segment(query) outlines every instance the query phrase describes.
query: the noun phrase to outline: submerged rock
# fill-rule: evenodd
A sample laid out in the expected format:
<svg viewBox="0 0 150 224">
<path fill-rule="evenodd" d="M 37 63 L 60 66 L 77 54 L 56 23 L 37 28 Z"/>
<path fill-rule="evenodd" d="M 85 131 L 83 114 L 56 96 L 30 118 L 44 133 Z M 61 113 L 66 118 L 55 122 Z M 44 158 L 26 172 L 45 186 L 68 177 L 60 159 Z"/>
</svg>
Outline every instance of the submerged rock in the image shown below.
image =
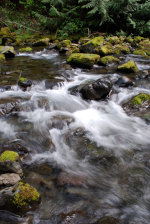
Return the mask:
<svg viewBox="0 0 150 224">
<path fill-rule="evenodd" d="M 106 216 L 101 218 L 96 222 L 93 224 L 121 224 L 122 223 L 121 220 L 120 220 L 117 218 L 115 218 L 110 216 Z"/>
<path fill-rule="evenodd" d="M 109 93 L 112 87 L 112 85 L 110 81 L 106 79 L 103 80 L 99 79 L 97 80 L 96 81 L 89 84 L 85 85 L 82 87 L 81 88 L 79 92 L 81 95 L 83 99 L 92 100 L 96 100 L 105 99 L 106 97 Z"/>
<path fill-rule="evenodd" d="M 137 73 L 139 71 L 134 61 L 129 61 L 119 66 L 118 67 L 118 71 L 122 72 L 133 73 Z"/>
<path fill-rule="evenodd" d="M 96 54 L 90 54 L 78 53 L 74 53 L 72 54 L 71 54 L 67 61 L 69 63 L 80 67 L 91 68 L 100 58 L 100 56 Z"/>
<path fill-rule="evenodd" d="M 10 58 L 15 57 L 15 53 L 16 55 L 14 48 L 9 46 L 0 46 L 0 54 L 4 54 L 6 58 Z"/>
<path fill-rule="evenodd" d="M 133 86 L 133 83 L 131 79 L 126 76 L 123 76 L 121 77 L 114 83 L 120 87 L 126 87 Z"/>
</svg>

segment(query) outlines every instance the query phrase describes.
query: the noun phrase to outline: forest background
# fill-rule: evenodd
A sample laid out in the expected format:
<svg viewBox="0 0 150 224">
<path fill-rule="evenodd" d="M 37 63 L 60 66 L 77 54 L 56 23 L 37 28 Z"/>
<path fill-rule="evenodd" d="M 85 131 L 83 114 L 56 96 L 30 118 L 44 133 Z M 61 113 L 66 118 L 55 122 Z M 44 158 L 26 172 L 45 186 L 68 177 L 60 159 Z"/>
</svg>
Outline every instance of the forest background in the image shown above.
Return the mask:
<svg viewBox="0 0 150 224">
<path fill-rule="evenodd" d="M 13 31 L 24 34 L 28 34 L 34 31 L 37 32 L 41 32 L 47 34 L 57 34 L 58 39 L 72 38 L 73 39 L 79 39 L 79 36 L 86 36 L 91 33 L 98 32 L 106 32 L 110 34 L 121 35 L 135 35 L 150 36 L 150 0 L 1 0 L 0 13 L 0 26 L 7 26 Z"/>
</svg>

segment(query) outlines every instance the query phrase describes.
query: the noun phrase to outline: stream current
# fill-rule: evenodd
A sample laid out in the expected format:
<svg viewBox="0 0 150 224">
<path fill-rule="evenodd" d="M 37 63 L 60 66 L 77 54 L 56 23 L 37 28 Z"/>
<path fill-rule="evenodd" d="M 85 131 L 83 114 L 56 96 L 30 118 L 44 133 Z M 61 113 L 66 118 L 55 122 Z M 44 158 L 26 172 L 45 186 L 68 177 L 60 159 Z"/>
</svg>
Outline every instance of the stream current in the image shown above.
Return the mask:
<svg viewBox="0 0 150 224">
<path fill-rule="evenodd" d="M 17 99 L 19 103 L 19 111 L 11 115 L 0 118 L 0 131 L 1 147 L 7 145 L 18 144 L 27 149 L 28 153 L 22 159 L 25 176 L 25 180 L 32 185 L 37 188 L 41 195 L 41 202 L 36 211 L 28 213 L 23 217 L 14 214 L 6 211 L 0 212 L 3 221 L 1 223 L 29 223 L 29 218 L 32 224 L 55 224 L 59 223 L 68 224 L 80 224 L 95 223 L 97 219 L 106 216 L 111 216 L 119 219 L 124 224 L 150 224 L 150 125 L 139 117 L 126 115 L 121 105 L 126 102 L 134 96 L 141 92 L 150 93 L 150 80 L 138 79 L 134 79 L 135 86 L 130 88 L 118 88 L 116 92 L 112 92 L 108 100 L 102 101 L 85 101 L 78 95 L 71 95 L 69 90 L 74 87 L 90 81 L 106 77 L 114 83 L 121 75 L 113 72 L 108 66 L 107 70 L 99 66 L 95 66 L 92 70 L 80 69 L 71 69 L 66 66 L 66 61 L 65 57 L 61 56 L 56 52 L 47 50 L 43 50 L 29 54 L 19 54 L 13 59 L 7 61 L 5 67 L 6 71 L 13 70 L 22 70 L 22 76 L 31 79 L 33 84 L 29 90 L 24 92 L 18 86 L 13 85 L 10 91 L 1 91 L 0 100 Z M 134 59 L 139 69 L 139 70 L 150 69 L 150 60 L 138 56 L 128 55 L 126 60 Z M 59 83 L 51 89 L 47 88 L 45 82 L 50 79 L 58 79 Z"/>
</svg>

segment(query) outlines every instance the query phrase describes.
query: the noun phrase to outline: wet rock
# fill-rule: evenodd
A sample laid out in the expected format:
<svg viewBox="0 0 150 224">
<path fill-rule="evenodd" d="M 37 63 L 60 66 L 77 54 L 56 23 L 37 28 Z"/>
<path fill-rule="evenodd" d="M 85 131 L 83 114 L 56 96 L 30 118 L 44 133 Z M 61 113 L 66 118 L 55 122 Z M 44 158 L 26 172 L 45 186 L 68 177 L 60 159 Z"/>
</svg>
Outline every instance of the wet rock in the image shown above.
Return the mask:
<svg viewBox="0 0 150 224">
<path fill-rule="evenodd" d="M 11 86 L 9 85 L 3 85 L 5 86 L 0 86 L 0 91 L 4 92 L 5 91 L 11 90 Z"/>
<path fill-rule="evenodd" d="M 81 87 L 80 91 L 79 91 L 83 99 L 92 100 L 96 100 L 105 99 L 108 94 L 109 94 L 112 87 L 112 85 L 110 81 L 106 79 L 98 79 L 97 81 L 93 82 L 82 87 Z"/>
<path fill-rule="evenodd" d="M 93 224 L 121 224 L 122 223 L 121 220 L 120 220 L 117 218 L 112 217 L 108 216 L 106 216 L 101 218 L 96 222 Z"/>
<path fill-rule="evenodd" d="M 10 58 L 15 57 L 15 53 L 16 55 L 14 48 L 9 46 L 0 46 L 0 54 L 4 54 L 6 58 Z"/>
<path fill-rule="evenodd" d="M 31 87 L 32 83 L 31 80 L 26 79 L 28 78 L 23 78 L 23 77 L 19 79 L 18 85 L 26 89 L 27 87 Z"/>
<path fill-rule="evenodd" d="M 57 185 L 61 186 L 66 185 L 68 185 L 81 186 L 86 184 L 86 178 L 83 174 L 83 176 L 81 175 L 70 173 L 63 171 L 65 172 L 61 172 L 59 176 L 57 181 Z"/>
<path fill-rule="evenodd" d="M 37 40 L 37 41 L 33 43 L 33 46 L 48 46 L 49 44 L 50 39 L 48 38 L 42 38 L 44 39 Z"/>
<path fill-rule="evenodd" d="M 84 224 L 82 223 L 86 224 L 89 223 L 88 220 L 88 219 L 84 211 L 80 210 L 76 210 L 78 211 L 73 211 L 66 213 L 62 213 L 61 216 L 61 223 L 64 224 Z"/>
<path fill-rule="evenodd" d="M 69 63 L 73 65 L 79 66 L 80 67 L 91 68 L 100 58 L 100 56 L 96 54 L 90 54 L 78 53 L 74 53 L 72 54 L 71 54 L 67 61 Z"/>
<path fill-rule="evenodd" d="M 61 79 L 49 79 L 45 80 L 45 88 L 48 89 L 53 89 L 55 87 L 59 87 L 63 85 L 63 80 Z"/>
<path fill-rule="evenodd" d="M 17 112 L 19 108 L 18 109 L 19 101 L 15 99 L 14 101 L 14 99 L 10 100 L 11 99 L 6 99 L 4 100 L 0 100 L 0 116 L 4 116 L 12 113 L 13 112 Z M 10 101 L 12 102 L 7 102 Z"/>
<path fill-rule="evenodd" d="M 137 73 L 139 71 L 134 61 L 129 61 L 119 66 L 118 67 L 118 71 L 122 72 L 133 73 Z"/>
<path fill-rule="evenodd" d="M 0 187 L 3 186 L 9 186 L 14 185 L 20 180 L 20 176 L 18 174 L 12 173 L 6 173 L 8 174 L 4 174 L 0 175 Z"/>
<path fill-rule="evenodd" d="M 9 202 L 13 197 L 14 193 L 13 192 L 14 187 L 9 187 L 5 188 L 1 190 L 0 191 L 0 208 L 7 207 L 7 206 Z"/>
<path fill-rule="evenodd" d="M 133 83 L 131 79 L 126 76 L 123 76 L 121 77 L 114 83 L 120 87 L 126 87 L 133 86 Z"/>
<path fill-rule="evenodd" d="M 26 154 L 29 153 L 29 149 L 24 146 L 23 145 L 21 142 L 15 141 L 14 142 L 10 142 L 4 143 L 2 147 L 4 151 L 8 150 L 12 149 L 11 150 L 16 152 L 20 154 L 18 155 L 22 155 L 21 156 Z"/>
</svg>

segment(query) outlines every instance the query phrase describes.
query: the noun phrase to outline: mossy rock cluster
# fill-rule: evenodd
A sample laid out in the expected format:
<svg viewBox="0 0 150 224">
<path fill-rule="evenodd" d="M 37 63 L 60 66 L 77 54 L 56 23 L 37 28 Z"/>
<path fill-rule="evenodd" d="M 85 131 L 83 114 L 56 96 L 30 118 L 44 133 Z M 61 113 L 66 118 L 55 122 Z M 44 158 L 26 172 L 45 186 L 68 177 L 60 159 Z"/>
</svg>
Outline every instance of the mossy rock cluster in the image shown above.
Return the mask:
<svg viewBox="0 0 150 224">
<path fill-rule="evenodd" d="M 80 52 L 85 53 L 92 53 L 90 54 L 96 53 L 98 52 L 97 47 L 101 47 L 99 46 L 103 45 L 104 37 L 102 36 L 98 36 L 100 37 L 96 37 L 92 39 L 86 43 L 80 46 Z"/>
<path fill-rule="evenodd" d="M 119 66 L 118 67 L 118 71 L 122 72 L 131 73 L 137 73 L 138 71 L 138 69 L 134 61 L 129 61 Z"/>
<path fill-rule="evenodd" d="M 71 54 L 67 61 L 69 63 L 73 65 L 76 65 L 80 67 L 91 68 L 94 64 L 98 62 L 100 58 L 100 56 L 96 54 L 90 54 L 78 53 L 74 53 L 72 54 Z"/>
<path fill-rule="evenodd" d="M 34 42 L 33 45 L 34 46 L 38 46 L 36 47 L 41 46 L 48 46 L 49 44 L 50 39 L 48 38 L 44 38 L 40 39 Z"/>
<path fill-rule="evenodd" d="M 57 44 L 57 48 L 60 49 L 65 48 L 69 48 L 71 44 L 71 41 L 69 40 L 64 40 L 62 41 Z"/>
</svg>

